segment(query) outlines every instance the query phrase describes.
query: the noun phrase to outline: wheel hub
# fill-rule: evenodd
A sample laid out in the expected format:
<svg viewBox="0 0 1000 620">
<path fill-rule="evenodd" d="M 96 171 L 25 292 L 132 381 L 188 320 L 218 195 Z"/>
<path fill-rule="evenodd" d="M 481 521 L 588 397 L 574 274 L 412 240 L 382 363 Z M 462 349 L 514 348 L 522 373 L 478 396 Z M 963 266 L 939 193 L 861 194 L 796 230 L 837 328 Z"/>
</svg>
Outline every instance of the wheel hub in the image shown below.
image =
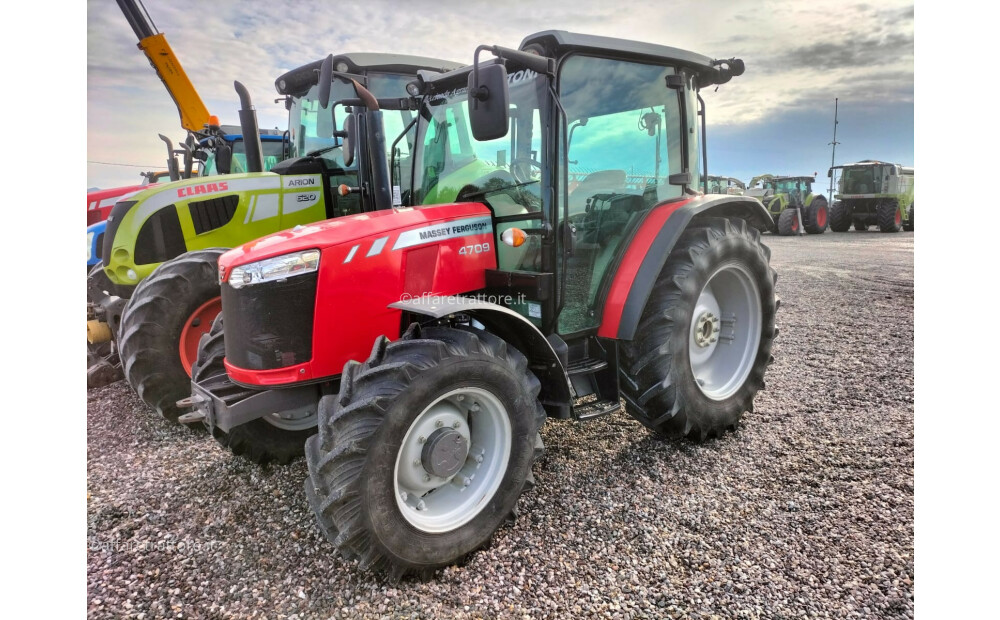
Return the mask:
<svg viewBox="0 0 1000 620">
<path fill-rule="evenodd" d="M 694 336 L 694 340 L 697 347 L 704 348 L 716 342 L 720 333 L 720 319 L 711 312 L 707 311 L 701 314 L 696 321 Z"/>
<path fill-rule="evenodd" d="M 469 445 L 464 436 L 456 430 L 449 428 L 440 428 L 430 435 L 421 451 L 421 463 L 423 467 L 429 474 L 443 478 L 447 478 L 458 472 L 464 464 L 469 452 Z"/>
</svg>

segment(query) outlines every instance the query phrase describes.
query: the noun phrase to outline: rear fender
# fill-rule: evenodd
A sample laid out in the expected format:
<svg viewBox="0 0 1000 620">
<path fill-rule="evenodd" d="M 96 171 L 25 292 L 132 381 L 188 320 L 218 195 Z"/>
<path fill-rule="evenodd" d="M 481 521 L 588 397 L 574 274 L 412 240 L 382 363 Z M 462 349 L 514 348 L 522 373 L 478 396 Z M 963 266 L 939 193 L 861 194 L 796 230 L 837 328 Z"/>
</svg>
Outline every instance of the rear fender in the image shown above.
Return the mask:
<svg viewBox="0 0 1000 620">
<path fill-rule="evenodd" d="M 486 330 L 511 344 L 528 358 L 529 366 L 542 384 L 540 399 L 546 409 L 570 406 L 572 399 L 569 378 L 558 355 L 547 338 L 526 318 L 504 306 L 461 296 L 421 297 L 389 304 L 391 308 L 436 319 L 441 319 L 457 314 L 468 315 L 483 325 Z"/>
<path fill-rule="evenodd" d="M 753 227 L 771 227 L 772 220 L 766 208 L 754 198 L 743 196 L 701 196 L 679 203 L 666 203 L 653 209 L 634 236 L 611 283 L 598 336 L 628 341 L 633 339 L 643 310 L 654 285 L 678 239 L 695 218 L 720 217 L 736 217 L 744 219 Z"/>
</svg>

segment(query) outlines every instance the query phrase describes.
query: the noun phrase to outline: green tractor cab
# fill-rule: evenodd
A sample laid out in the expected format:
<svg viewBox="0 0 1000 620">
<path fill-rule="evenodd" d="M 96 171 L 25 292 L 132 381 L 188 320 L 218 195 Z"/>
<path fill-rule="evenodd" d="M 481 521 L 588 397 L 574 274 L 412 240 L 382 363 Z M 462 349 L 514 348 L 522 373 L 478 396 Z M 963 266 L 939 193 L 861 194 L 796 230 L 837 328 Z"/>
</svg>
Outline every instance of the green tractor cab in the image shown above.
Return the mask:
<svg viewBox="0 0 1000 620">
<path fill-rule="evenodd" d="M 836 232 L 846 232 L 853 224 L 855 231 L 863 231 L 876 224 L 881 232 L 914 231 L 914 168 L 875 160 L 865 160 L 860 162 L 831 167 L 827 177 L 832 177 L 835 170 L 842 170 L 837 184 L 838 192 L 835 196 L 830 215 L 830 227 Z"/>
<path fill-rule="evenodd" d="M 707 193 L 712 194 L 737 195 L 744 195 L 747 189 L 745 184 L 737 178 L 729 177 L 707 175 Z"/>
<path fill-rule="evenodd" d="M 803 231 L 810 234 L 822 234 L 828 227 L 828 204 L 824 195 L 812 192 L 812 184 L 816 181 L 815 176 L 774 176 L 769 174 L 755 177 L 751 182 L 746 194 L 760 200 L 772 217 L 773 223 L 771 231 L 783 235 L 799 234 Z"/>
</svg>

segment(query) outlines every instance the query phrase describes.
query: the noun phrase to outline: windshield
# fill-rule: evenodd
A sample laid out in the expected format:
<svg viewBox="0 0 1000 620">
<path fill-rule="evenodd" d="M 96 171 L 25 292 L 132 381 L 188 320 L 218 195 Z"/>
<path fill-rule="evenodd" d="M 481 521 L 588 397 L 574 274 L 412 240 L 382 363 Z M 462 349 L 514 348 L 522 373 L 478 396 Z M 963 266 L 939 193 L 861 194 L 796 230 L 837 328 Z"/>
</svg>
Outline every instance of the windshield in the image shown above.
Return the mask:
<svg viewBox="0 0 1000 620">
<path fill-rule="evenodd" d="M 263 167 L 264 171 L 268 171 L 283 159 L 283 144 L 281 140 L 261 140 Z M 241 139 L 230 142 L 233 152 L 231 170 L 233 174 L 247 172 L 246 161 L 245 142 Z M 216 165 L 216 153 L 212 150 L 202 167 L 200 176 L 213 176 L 219 174 Z"/>
<path fill-rule="evenodd" d="M 843 170 L 841 180 L 841 193 L 846 194 L 867 194 L 876 192 L 875 183 L 875 178 L 876 166 L 866 166 L 855 168 L 847 168 Z"/>
<path fill-rule="evenodd" d="M 797 191 L 808 191 L 810 183 L 803 180 L 789 179 L 787 180 L 781 180 L 771 184 L 775 189 L 775 193 L 786 194 L 791 194 Z"/>
<path fill-rule="evenodd" d="M 334 105 L 337 101 L 356 98 L 357 94 L 352 84 L 343 78 L 336 77 L 331 85 L 330 108 L 322 110 L 319 105 L 319 85 L 313 85 L 304 97 L 294 98 L 289 118 L 289 127 L 293 158 L 330 147 L 336 147 L 319 155 L 335 167 L 344 167 L 343 158 L 338 139 L 333 136 L 334 128 L 341 129 L 346 113 L 342 105 Z M 372 73 L 367 76 L 367 88 L 376 98 L 399 98 L 408 96 L 405 90 L 407 82 L 414 80 L 412 75 Z M 388 148 L 412 117 L 409 111 L 399 112 L 386 110 L 383 114 L 384 129 Z M 409 150 L 409 144 L 401 140 L 397 147 L 406 154 Z M 358 76 L 358 82 L 364 83 L 363 77 Z"/>
<path fill-rule="evenodd" d="M 530 71 L 514 71 L 508 77 L 510 100 L 510 129 L 505 137 L 488 141 L 478 141 L 473 138 L 467 112 L 467 88 L 463 86 L 426 100 L 421 110 L 422 120 L 418 140 L 412 204 L 438 204 L 473 196 L 490 204 L 498 217 L 539 211 L 541 207 L 540 173 L 545 163 L 541 105 L 547 93 L 547 80 Z M 504 191 L 488 192 L 506 187 Z"/>
</svg>

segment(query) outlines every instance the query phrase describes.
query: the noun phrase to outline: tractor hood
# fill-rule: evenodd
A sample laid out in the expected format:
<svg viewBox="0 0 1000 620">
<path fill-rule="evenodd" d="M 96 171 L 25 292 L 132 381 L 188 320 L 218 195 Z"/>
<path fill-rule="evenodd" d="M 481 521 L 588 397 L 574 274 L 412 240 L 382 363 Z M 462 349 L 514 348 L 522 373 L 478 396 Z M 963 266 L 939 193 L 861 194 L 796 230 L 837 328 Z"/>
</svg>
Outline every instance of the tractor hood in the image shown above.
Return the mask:
<svg viewBox="0 0 1000 620">
<path fill-rule="evenodd" d="M 369 239 L 368 247 L 358 249 L 370 254 L 376 246 L 380 249 L 386 246 L 390 251 L 433 242 L 440 239 L 469 235 L 475 232 L 492 232 L 491 213 L 485 205 L 478 203 L 456 203 L 421 207 L 378 211 L 347 216 L 301 226 L 263 237 L 233 249 L 221 256 L 219 260 L 220 272 L 228 273 L 234 267 L 294 252 L 312 249 L 325 249 Z"/>
</svg>

